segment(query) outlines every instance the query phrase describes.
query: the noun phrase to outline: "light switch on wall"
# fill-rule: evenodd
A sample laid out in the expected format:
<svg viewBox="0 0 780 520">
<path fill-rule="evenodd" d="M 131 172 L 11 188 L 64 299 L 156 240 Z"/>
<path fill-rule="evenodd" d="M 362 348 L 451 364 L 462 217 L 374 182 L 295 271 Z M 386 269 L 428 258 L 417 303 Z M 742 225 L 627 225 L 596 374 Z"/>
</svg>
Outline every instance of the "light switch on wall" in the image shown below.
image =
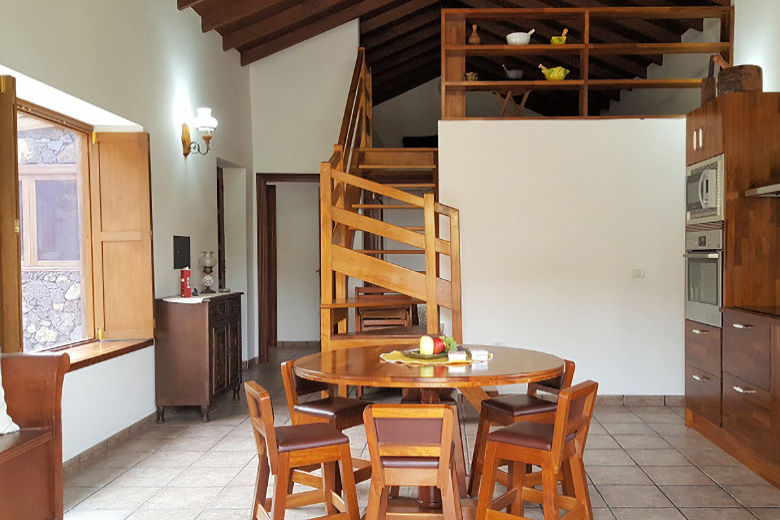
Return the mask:
<svg viewBox="0 0 780 520">
<path fill-rule="evenodd" d="M 635 279 L 638 278 L 645 278 L 645 269 L 643 268 L 634 268 L 632 271 L 632 275 L 631 277 Z"/>
</svg>

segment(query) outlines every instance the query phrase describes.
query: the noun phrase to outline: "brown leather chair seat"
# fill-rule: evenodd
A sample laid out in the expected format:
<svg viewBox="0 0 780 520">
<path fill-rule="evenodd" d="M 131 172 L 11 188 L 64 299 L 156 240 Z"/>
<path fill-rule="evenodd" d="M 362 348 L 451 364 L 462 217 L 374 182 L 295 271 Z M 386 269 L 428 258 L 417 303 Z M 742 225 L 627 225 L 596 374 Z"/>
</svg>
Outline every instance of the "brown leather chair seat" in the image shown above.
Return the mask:
<svg viewBox="0 0 780 520">
<path fill-rule="evenodd" d="M 299 425 L 278 427 L 274 427 L 279 453 L 303 450 L 343 444 L 349 444 L 349 438 L 328 423 L 311 423 Z"/>
<path fill-rule="evenodd" d="M 487 441 L 492 441 L 526 447 L 539 450 L 550 451 L 552 444 L 554 425 L 550 424 L 518 422 L 514 424 L 490 433 L 487 437 Z M 576 433 L 571 433 L 566 437 L 566 441 L 574 440 Z"/>
<path fill-rule="evenodd" d="M 534 396 L 523 394 L 517 395 L 507 395 L 484 400 L 481 405 L 484 408 L 489 408 L 497 412 L 510 415 L 517 417 L 534 414 L 550 412 L 555 412 L 557 404 Z"/>
<path fill-rule="evenodd" d="M 363 410 L 371 403 L 367 401 L 362 401 L 355 399 L 333 396 L 333 397 L 295 404 L 293 408 L 295 412 L 330 419 L 344 419 L 348 417 L 362 417 Z"/>
</svg>

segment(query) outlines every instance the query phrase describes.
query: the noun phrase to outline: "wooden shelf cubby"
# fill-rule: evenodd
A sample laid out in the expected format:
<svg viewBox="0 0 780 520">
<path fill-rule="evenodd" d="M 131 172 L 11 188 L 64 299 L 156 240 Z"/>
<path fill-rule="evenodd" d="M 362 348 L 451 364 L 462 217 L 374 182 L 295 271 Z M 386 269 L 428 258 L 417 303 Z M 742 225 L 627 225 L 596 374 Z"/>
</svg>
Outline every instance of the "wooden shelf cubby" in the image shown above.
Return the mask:
<svg viewBox="0 0 780 520">
<path fill-rule="evenodd" d="M 733 6 L 704 6 L 700 7 L 635 7 L 545 8 L 536 9 L 504 8 L 442 9 L 442 119 L 462 119 L 466 117 L 466 92 L 481 91 L 515 95 L 535 91 L 577 91 L 579 95 L 579 117 L 589 117 L 589 91 L 632 89 L 677 89 L 700 88 L 702 77 L 659 79 L 639 77 L 643 70 L 635 70 L 637 77 L 610 77 L 600 71 L 605 68 L 601 62 L 606 59 L 625 64 L 635 56 L 661 56 L 667 54 L 721 54 L 728 62 L 733 62 Z M 642 21 L 653 20 L 702 20 L 712 18 L 720 20 L 720 42 L 639 42 L 591 40 L 592 22 L 601 23 L 617 20 L 634 19 Z M 522 80 L 498 80 L 464 81 L 468 58 L 491 60 L 496 68 L 502 57 L 520 59 L 529 65 L 532 59 L 551 67 L 560 65 L 573 70 L 567 79 L 562 81 L 548 81 L 527 76 Z M 491 27 L 493 33 L 512 26 L 528 30 L 536 25 L 570 27 L 568 43 L 562 45 L 543 44 L 533 41 L 528 45 L 487 44 L 483 45 L 468 45 L 467 39 L 471 24 Z"/>
</svg>

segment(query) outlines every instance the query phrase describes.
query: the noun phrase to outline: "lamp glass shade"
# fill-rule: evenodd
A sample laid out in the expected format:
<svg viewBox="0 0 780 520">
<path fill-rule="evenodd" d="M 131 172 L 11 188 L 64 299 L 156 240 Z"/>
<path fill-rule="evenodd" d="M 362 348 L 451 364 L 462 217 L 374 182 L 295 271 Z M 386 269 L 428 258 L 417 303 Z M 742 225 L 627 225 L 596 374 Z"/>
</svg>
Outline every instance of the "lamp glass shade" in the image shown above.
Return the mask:
<svg viewBox="0 0 780 520">
<path fill-rule="evenodd" d="M 195 122 L 196 128 L 201 132 L 212 132 L 218 127 L 218 122 L 212 115 L 212 109 L 205 107 L 198 107 Z"/>
</svg>

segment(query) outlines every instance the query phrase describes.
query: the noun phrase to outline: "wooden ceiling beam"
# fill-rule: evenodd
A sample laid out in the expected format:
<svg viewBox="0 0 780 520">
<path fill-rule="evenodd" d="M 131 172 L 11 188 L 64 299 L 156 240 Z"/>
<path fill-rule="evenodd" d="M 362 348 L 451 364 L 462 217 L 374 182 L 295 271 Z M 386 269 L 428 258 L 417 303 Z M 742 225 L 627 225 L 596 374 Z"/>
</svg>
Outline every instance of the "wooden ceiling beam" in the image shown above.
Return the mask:
<svg viewBox="0 0 780 520">
<path fill-rule="evenodd" d="M 409 0 L 398 6 L 378 14 L 375 16 L 366 18 L 361 20 L 361 35 L 366 34 L 383 27 L 397 20 L 438 3 L 440 0 Z"/>
<path fill-rule="evenodd" d="M 439 71 L 432 67 L 428 66 L 423 66 L 408 72 L 401 77 L 390 79 L 386 82 L 382 84 L 381 88 L 374 92 L 374 101 L 376 105 L 393 98 L 432 80 L 440 76 Z"/>
<path fill-rule="evenodd" d="M 403 37 L 414 31 L 435 21 L 440 23 L 441 15 L 439 9 L 431 9 L 421 13 L 417 14 L 405 20 L 392 24 L 382 30 L 366 36 L 361 36 L 361 44 L 368 49 L 378 46 L 397 38 Z"/>
<path fill-rule="evenodd" d="M 304 0 L 232 0 L 228 2 L 223 1 L 219 2 L 211 8 L 201 10 L 202 23 L 201 27 L 203 32 L 214 30 L 221 31 L 230 26 L 246 20 L 254 22 L 262 18 L 275 15 L 285 9 L 302 2 Z"/>
<path fill-rule="evenodd" d="M 405 63 L 426 54 L 433 52 L 440 53 L 440 48 L 441 42 L 439 37 L 435 37 L 429 39 L 414 46 L 394 54 L 382 60 L 371 63 L 372 74 L 381 74 L 388 72 Z"/>
<path fill-rule="evenodd" d="M 418 68 L 426 68 L 437 71 L 435 72 L 440 75 L 440 52 L 433 51 L 415 57 L 403 63 L 392 69 L 389 69 L 376 73 L 372 66 L 372 80 L 374 84 L 383 84 L 393 79 L 400 77 L 405 74 Z"/>
<path fill-rule="evenodd" d="M 427 26 L 422 28 L 409 34 L 404 37 L 393 40 L 382 45 L 367 49 L 366 54 L 366 61 L 370 64 L 381 60 L 394 54 L 405 50 L 412 46 L 431 38 L 439 38 L 441 33 L 440 27 L 440 23 L 434 22 Z"/>
<path fill-rule="evenodd" d="M 346 8 L 324 17 L 319 17 L 314 21 L 296 29 L 283 32 L 268 41 L 241 51 L 241 65 L 246 65 L 334 28 L 382 7 L 395 0 L 363 0 Z"/>
<path fill-rule="evenodd" d="M 613 24 L 619 28 L 616 32 L 632 31 L 640 35 L 649 37 L 655 41 L 666 42 L 680 41 L 680 33 L 668 29 L 663 26 L 663 23 L 657 24 L 651 21 L 642 19 L 636 19 L 623 22 L 616 22 Z M 563 7 L 604 7 L 609 5 L 609 2 L 598 0 L 562 0 Z M 640 41 L 636 38 L 635 41 Z"/>
<path fill-rule="evenodd" d="M 281 33 L 304 26 L 310 22 L 314 22 L 325 14 L 355 4 L 356 0 L 308 0 L 302 3 L 293 5 L 271 17 L 265 18 L 230 32 L 226 32 L 223 36 L 223 51 L 244 46 L 260 40 L 267 39 Z"/>
</svg>

